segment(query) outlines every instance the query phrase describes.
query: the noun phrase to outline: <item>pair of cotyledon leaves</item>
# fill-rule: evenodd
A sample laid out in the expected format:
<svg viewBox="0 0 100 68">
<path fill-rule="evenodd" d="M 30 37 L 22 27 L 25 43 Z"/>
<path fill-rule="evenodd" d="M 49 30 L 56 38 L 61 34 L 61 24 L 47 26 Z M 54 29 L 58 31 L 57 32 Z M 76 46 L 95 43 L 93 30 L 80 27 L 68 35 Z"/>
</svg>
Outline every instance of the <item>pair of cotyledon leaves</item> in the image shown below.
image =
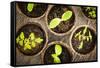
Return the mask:
<svg viewBox="0 0 100 68">
<path fill-rule="evenodd" d="M 61 63 L 61 61 L 59 57 L 59 54 L 60 56 L 62 52 L 62 48 L 61 45 L 56 44 L 55 47 L 55 54 L 51 54 L 52 58 L 53 56 L 54 62 L 55 63 Z"/>
<path fill-rule="evenodd" d="M 61 18 L 60 20 L 60 18 L 56 18 L 52 19 L 49 25 L 50 28 L 54 28 L 58 26 L 61 22 L 61 21 L 65 21 L 69 20 L 72 16 L 73 12 L 72 14 L 72 11 L 69 10 L 64 13 L 63 14 Z"/>
</svg>

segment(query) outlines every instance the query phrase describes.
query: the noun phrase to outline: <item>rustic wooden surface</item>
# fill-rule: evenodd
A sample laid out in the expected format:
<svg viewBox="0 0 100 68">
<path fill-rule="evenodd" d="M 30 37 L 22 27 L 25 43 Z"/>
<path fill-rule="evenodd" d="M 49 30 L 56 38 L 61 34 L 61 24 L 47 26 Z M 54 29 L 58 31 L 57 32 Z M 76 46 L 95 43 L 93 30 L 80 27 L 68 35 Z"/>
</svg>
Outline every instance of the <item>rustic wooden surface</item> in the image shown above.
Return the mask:
<svg viewBox="0 0 100 68">
<path fill-rule="evenodd" d="M 72 33 L 74 30 L 75 29 L 79 26 L 83 25 L 87 25 L 92 28 L 93 28 L 96 33 L 96 20 L 93 20 L 86 18 L 82 12 L 80 7 L 75 6 L 71 6 L 75 14 L 75 24 L 71 30 L 67 33 L 63 35 L 59 35 L 52 33 L 52 31 L 48 28 L 47 23 L 47 16 L 50 10 L 53 6 L 54 5 L 49 5 L 47 11 L 40 17 L 36 18 L 32 18 L 28 17 L 24 14 L 22 13 L 18 7 L 18 4 L 16 7 L 16 17 L 17 15 L 16 20 L 16 33 L 17 33 L 19 29 L 23 26 L 27 24 L 35 24 L 33 23 L 38 24 L 47 32 L 48 38 L 48 44 L 51 42 L 57 41 L 61 41 L 65 44 L 68 44 L 65 46 L 69 46 L 67 47 L 71 50 L 69 50 L 72 55 L 72 62 L 85 61 L 95 61 L 97 56 L 96 55 L 96 47 L 98 46 L 95 46 L 94 50 L 89 53 L 85 55 L 77 54 L 79 53 L 75 52 L 71 46 L 70 42 L 70 38 L 72 34 Z M 38 64 L 43 64 L 42 60 L 43 56 L 43 54 L 45 51 L 45 50 L 48 46 L 47 44 L 46 47 L 41 54 L 30 56 L 23 55 L 18 49 L 16 46 L 16 64 L 19 65 L 23 65 Z M 29 23 L 30 22 L 32 23 Z"/>
</svg>

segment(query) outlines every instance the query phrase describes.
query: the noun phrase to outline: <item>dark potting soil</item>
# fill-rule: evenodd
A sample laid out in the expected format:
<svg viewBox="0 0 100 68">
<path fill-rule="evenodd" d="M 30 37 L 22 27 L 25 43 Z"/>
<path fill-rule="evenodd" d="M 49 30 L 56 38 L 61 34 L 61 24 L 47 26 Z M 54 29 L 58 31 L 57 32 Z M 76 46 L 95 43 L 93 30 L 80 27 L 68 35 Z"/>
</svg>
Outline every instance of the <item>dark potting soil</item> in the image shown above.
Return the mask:
<svg viewBox="0 0 100 68">
<path fill-rule="evenodd" d="M 51 54 L 55 54 L 55 45 L 53 45 L 49 47 L 46 51 L 44 55 L 44 59 L 43 57 L 44 61 L 44 64 L 54 64 L 53 61 L 54 63 L 53 59 L 54 60 L 51 55 Z M 72 59 L 72 57 L 68 50 L 68 49 L 63 46 L 62 47 L 62 52 L 60 56 L 59 57 L 61 61 L 61 63 L 70 63 Z"/>
<path fill-rule="evenodd" d="M 29 17 L 34 17 L 34 18 L 42 16 L 46 11 L 48 7 L 48 5 L 46 4 L 39 4 L 33 3 L 35 4 L 36 4 L 36 5 L 32 11 L 33 12 L 28 12 L 27 7 L 28 3 L 27 2 L 21 3 L 23 2 L 20 3 L 19 1 L 18 5 L 20 9 L 23 13 Z"/>
<path fill-rule="evenodd" d="M 85 16 L 91 19 L 96 19 L 96 17 L 94 18 L 90 16 L 89 17 L 89 12 L 93 11 L 91 10 L 86 11 L 86 8 L 85 7 L 81 7 L 82 10 Z M 97 11 L 96 10 L 96 12 L 97 12 Z"/>
<path fill-rule="evenodd" d="M 72 46 L 75 51 L 81 54 L 86 54 L 92 51 L 94 48 L 96 44 L 96 40 L 97 42 L 96 37 L 96 36 L 94 32 L 94 31 L 89 28 L 87 30 L 86 36 L 88 36 L 88 31 L 90 31 L 92 36 L 92 41 L 87 42 L 85 39 L 83 43 L 83 48 L 82 49 L 78 49 L 79 44 L 80 46 L 80 41 L 74 37 L 76 33 L 80 32 L 79 31 L 83 31 L 84 27 L 79 28 L 78 30 L 77 29 L 73 35 L 72 39 L 71 40 Z"/>
<path fill-rule="evenodd" d="M 32 50 L 26 50 L 22 49 L 25 47 L 22 47 L 18 44 L 16 44 L 18 48 L 20 51 L 21 52 L 26 55 L 34 55 L 41 51 L 42 50 L 44 46 L 46 41 L 46 37 L 44 32 L 38 25 L 32 24 L 28 24 L 24 26 L 18 31 L 16 38 L 17 38 L 18 35 L 22 32 L 24 32 L 25 39 L 26 37 L 27 39 L 32 31 L 35 35 L 35 37 L 39 37 L 43 38 L 43 42 L 41 44 L 37 44 L 35 48 L 32 48 Z"/>
<path fill-rule="evenodd" d="M 52 29 L 54 32 L 59 33 L 64 33 L 68 31 L 73 27 L 75 19 L 75 17 L 74 12 L 71 10 L 72 9 L 67 6 L 62 6 L 56 5 L 58 6 L 54 6 L 50 11 L 48 15 L 48 25 L 49 25 L 51 20 L 55 18 L 61 18 L 62 15 L 65 11 L 70 10 L 74 13 L 73 14 L 70 20 L 66 21 L 67 22 L 62 21 L 56 28 Z"/>
</svg>

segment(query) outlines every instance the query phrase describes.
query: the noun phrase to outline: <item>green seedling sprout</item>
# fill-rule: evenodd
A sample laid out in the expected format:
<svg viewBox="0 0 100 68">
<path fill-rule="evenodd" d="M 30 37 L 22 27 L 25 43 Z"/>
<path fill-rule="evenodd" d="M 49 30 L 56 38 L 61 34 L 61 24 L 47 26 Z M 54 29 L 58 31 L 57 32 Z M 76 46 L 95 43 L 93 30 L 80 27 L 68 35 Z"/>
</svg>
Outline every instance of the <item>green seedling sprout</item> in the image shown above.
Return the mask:
<svg viewBox="0 0 100 68">
<path fill-rule="evenodd" d="M 85 11 L 87 11 L 89 15 L 88 17 L 95 18 L 96 18 L 96 8 L 94 7 L 85 7 Z"/>
<path fill-rule="evenodd" d="M 55 54 L 51 54 L 52 58 L 54 59 L 54 63 L 61 63 L 61 61 L 59 57 L 59 54 L 60 56 L 62 52 L 62 48 L 61 45 L 56 44 L 55 47 Z"/>
<path fill-rule="evenodd" d="M 34 7 L 34 3 L 28 3 L 27 8 L 28 12 L 32 12 L 32 11 Z"/>
<path fill-rule="evenodd" d="M 86 29 L 88 28 L 87 27 L 86 25 L 82 33 L 82 31 L 81 31 L 75 34 L 75 38 L 79 40 L 80 41 L 80 45 L 79 45 L 78 49 L 82 49 L 84 45 L 83 43 L 86 39 L 87 42 L 91 42 L 92 40 L 92 36 L 90 31 Z M 88 32 L 88 36 L 86 36 L 86 32 Z"/>
<path fill-rule="evenodd" d="M 50 28 L 54 28 L 58 26 L 61 22 L 62 21 L 68 21 L 72 16 L 72 11 L 69 10 L 64 13 L 62 15 L 61 20 L 60 18 L 56 18 L 52 19 L 49 25 Z"/>
<path fill-rule="evenodd" d="M 78 49 L 82 49 L 83 47 L 83 42 L 82 40 L 78 48 Z"/>
<path fill-rule="evenodd" d="M 26 49 L 31 50 L 33 48 L 35 48 L 37 44 L 41 44 L 43 41 L 43 39 L 39 37 L 35 37 L 35 34 L 34 33 L 30 33 L 29 37 L 27 38 L 25 38 L 24 33 L 25 32 L 21 32 L 20 34 L 16 39 L 16 43 L 19 44 L 19 45 L 24 47 L 24 50 L 28 50 Z"/>
</svg>

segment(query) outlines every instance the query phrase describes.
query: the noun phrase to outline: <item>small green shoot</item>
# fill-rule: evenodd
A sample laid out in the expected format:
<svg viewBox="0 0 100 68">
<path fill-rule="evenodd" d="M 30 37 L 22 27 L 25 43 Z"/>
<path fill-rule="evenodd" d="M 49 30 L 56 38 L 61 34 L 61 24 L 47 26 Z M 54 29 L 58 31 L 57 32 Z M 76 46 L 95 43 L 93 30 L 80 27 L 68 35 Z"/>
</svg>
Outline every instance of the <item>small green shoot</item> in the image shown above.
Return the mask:
<svg viewBox="0 0 100 68">
<path fill-rule="evenodd" d="M 54 63 L 61 63 L 61 61 L 59 57 L 59 54 L 60 56 L 62 52 L 62 48 L 61 45 L 56 44 L 55 47 L 55 54 L 51 54 L 52 58 L 54 59 Z"/>
<path fill-rule="evenodd" d="M 49 25 L 50 28 L 54 28 L 58 26 L 62 21 L 68 21 L 72 16 L 72 11 L 68 11 L 70 10 L 66 11 L 66 12 L 62 14 L 62 18 L 60 19 L 61 18 L 56 18 L 52 19 Z"/>
<path fill-rule="evenodd" d="M 83 42 L 82 40 L 78 48 L 78 49 L 82 49 L 83 47 Z"/>
<path fill-rule="evenodd" d="M 23 45 L 24 50 L 28 50 L 26 49 L 31 50 L 33 48 L 35 48 L 37 44 L 41 44 L 43 41 L 42 37 L 41 39 L 40 37 L 36 38 L 34 33 L 30 33 L 29 37 L 27 39 L 26 37 L 25 39 L 24 32 L 19 33 L 21 34 L 16 38 L 16 43 L 20 45 L 22 47 Z"/>
<path fill-rule="evenodd" d="M 77 33 L 76 33 L 74 37 L 80 41 L 80 45 L 79 45 L 78 49 L 82 49 L 84 44 L 83 45 L 83 41 L 87 40 L 85 41 L 89 42 L 92 41 L 92 37 L 91 33 L 88 29 L 86 25 L 84 29 L 83 30 L 83 31 L 84 32 L 80 31 Z M 86 34 L 88 31 L 88 36 L 86 36 Z"/>
<path fill-rule="evenodd" d="M 95 18 L 96 18 L 96 8 L 94 7 L 84 7 L 85 11 L 88 13 L 88 17 Z"/>
<path fill-rule="evenodd" d="M 34 3 L 28 3 L 27 8 L 28 12 L 32 12 L 32 11 L 34 7 Z"/>
</svg>

